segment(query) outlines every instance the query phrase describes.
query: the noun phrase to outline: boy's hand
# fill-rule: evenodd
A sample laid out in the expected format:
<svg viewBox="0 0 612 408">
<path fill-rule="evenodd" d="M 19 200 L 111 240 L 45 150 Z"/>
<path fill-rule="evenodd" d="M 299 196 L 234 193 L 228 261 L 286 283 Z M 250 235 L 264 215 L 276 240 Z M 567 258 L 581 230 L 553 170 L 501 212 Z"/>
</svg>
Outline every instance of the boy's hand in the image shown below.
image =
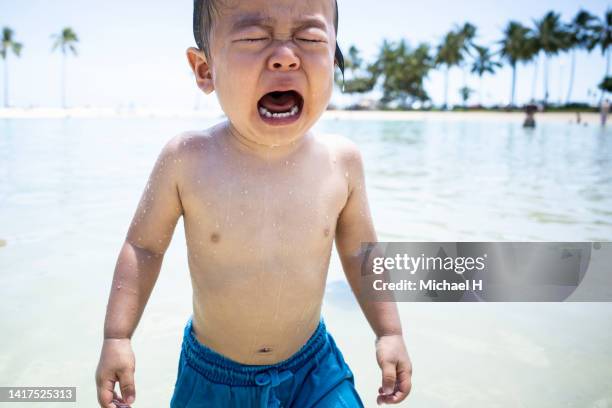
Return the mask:
<svg viewBox="0 0 612 408">
<path fill-rule="evenodd" d="M 412 364 L 407 352 L 402 335 L 387 335 L 379 337 L 376 341 L 376 354 L 377 362 L 382 370 L 382 387 L 379 388 L 379 394 L 377 398 L 377 404 L 395 404 L 404 400 L 409 393 L 411 389 Z"/>
<path fill-rule="evenodd" d="M 135 369 L 135 359 L 130 339 L 127 338 L 123 339 L 105 339 L 103 345 L 99 363 L 96 372 L 97 396 L 100 407 L 107 408 L 121 408 L 126 407 L 133 403 L 135 399 L 134 373 Z M 114 389 L 116 381 L 119 381 L 121 393 L 121 398 L 115 393 Z"/>
</svg>

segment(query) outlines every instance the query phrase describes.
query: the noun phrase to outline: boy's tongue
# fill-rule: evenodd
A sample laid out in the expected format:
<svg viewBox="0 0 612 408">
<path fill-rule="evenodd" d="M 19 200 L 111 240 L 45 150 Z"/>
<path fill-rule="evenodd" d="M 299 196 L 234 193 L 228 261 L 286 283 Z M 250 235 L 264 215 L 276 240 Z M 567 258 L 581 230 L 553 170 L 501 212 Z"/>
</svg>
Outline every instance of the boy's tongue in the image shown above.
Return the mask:
<svg viewBox="0 0 612 408">
<path fill-rule="evenodd" d="M 289 111 L 292 107 L 298 103 L 295 92 L 288 91 L 286 92 L 272 92 L 265 95 L 260 99 L 260 104 L 264 107 L 271 112 L 284 112 Z"/>
</svg>

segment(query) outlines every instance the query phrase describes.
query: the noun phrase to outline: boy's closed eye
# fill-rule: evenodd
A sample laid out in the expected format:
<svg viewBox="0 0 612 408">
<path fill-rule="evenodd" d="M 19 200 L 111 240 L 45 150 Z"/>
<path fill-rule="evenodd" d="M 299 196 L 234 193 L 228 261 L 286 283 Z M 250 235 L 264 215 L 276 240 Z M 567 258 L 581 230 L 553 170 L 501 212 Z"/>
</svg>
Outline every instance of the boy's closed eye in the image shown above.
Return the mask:
<svg viewBox="0 0 612 408">
<path fill-rule="evenodd" d="M 238 40 L 238 41 L 247 42 L 253 42 L 264 41 L 269 40 L 269 37 L 262 37 L 260 38 L 246 38 Z M 317 39 L 300 38 L 296 38 L 297 40 L 302 41 L 314 43 L 322 43 L 326 41 Z"/>
</svg>

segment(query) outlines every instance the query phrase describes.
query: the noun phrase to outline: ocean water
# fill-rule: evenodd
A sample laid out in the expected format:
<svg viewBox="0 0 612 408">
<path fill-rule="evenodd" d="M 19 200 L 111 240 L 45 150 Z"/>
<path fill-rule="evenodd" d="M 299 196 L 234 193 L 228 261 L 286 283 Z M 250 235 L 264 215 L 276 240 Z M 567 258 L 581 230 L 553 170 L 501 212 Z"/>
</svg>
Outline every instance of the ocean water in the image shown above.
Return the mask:
<svg viewBox="0 0 612 408">
<path fill-rule="evenodd" d="M 0 334 L 0 386 L 77 386 L 77 406 L 96 407 L 94 377 L 101 342 L 104 314 L 116 258 L 149 173 L 163 144 L 182 130 L 206 128 L 221 119 L 122 119 L 0 120 L 0 241 Z M 364 159 L 368 195 L 380 241 L 612 241 L 612 130 L 564 124 L 544 123 L 534 130 L 524 130 L 517 123 L 467 120 L 463 122 L 427 121 L 322 120 L 315 128 L 319 131 L 345 134 L 360 146 Z M 415 367 L 415 388 L 405 406 L 447 407 L 612 407 L 612 333 L 612 304 L 401 305 L 402 317 Z M 190 290 L 183 227 L 179 221 L 157 283 L 133 341 L 137 359 L 137 406 L 146 407 L 167 406 L 176 376 L 181 330 L 191 310 Z M 331 327 L 338 322 L 337 340 L 354 369 L 366 406 L 373 406 L 379 378 L 373 352 L 362 358 L 373 337 L 344 282 L 340 264 L 335 253 L 329 271 L 330 292 L 324 307 Z"/>
</svg>

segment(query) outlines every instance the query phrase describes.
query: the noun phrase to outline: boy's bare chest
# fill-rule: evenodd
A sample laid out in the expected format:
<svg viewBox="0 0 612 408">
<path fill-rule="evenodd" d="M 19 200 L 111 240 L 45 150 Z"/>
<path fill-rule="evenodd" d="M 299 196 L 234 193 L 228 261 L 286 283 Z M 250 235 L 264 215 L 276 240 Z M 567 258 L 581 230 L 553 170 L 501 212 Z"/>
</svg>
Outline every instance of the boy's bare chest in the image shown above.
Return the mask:
<svg viewBox="0 0 612 408">
<path fill-rule="evenodd" d="M 332 166 L 312 166 L 307 169 L 297 168 L 288 162 L 287 167 L 253 170 L 206 172 L 207 178 L 194 173 L 182 195 L 186 233 L 188 244 L 194 253 L 228 255 L 237 250 L 262 254 L 262 250 L 269 256 L 279 252 L 278 257 L 289 248 L 294 251 L 300 247 L 305 251 L 325 250 L 333 240 L 337 219 L 346 201 L 348 190 L 345 177 Z"/>
</svg>

